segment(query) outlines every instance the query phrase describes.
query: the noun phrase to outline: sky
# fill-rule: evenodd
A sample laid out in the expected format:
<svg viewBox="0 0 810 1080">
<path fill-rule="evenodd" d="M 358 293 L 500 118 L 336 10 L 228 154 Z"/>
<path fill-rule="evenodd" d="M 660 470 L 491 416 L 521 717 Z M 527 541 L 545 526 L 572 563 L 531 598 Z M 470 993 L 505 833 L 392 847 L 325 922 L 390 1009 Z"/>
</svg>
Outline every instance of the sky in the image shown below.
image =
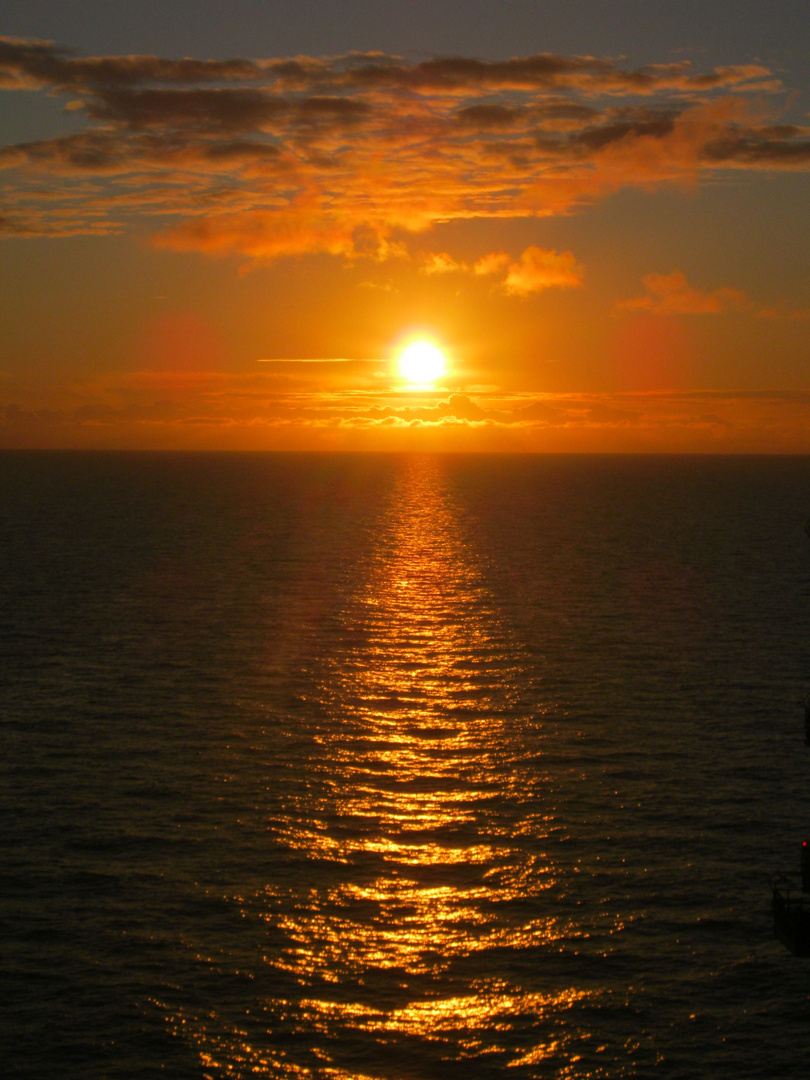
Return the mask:
<svg viewBox="0 0 810 1080">
<path fill-rule="evenodd" d="M 805 0 L 432 0 L 295 0 L 140 0 L 4 0 L 0 31 L 0 448 L 765 453 L 810 453 L 810 7 Z M 427 340 L 446 357 L 443 374 L 420 382 L 402 374 L 398 355 L 413 340 Z"/>
</svg>

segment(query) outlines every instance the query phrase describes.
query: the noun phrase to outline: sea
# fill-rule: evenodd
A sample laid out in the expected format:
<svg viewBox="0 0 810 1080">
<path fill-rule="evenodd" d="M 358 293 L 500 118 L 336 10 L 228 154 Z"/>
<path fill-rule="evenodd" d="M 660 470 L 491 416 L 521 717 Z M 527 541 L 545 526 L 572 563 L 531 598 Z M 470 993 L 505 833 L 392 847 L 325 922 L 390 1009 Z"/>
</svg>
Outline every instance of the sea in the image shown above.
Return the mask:
<svg viewBox="0 0 810 1080">
<path fill-rule="evenodd" d="M 805 1078 L 810 1047 L 810 960 L 793 956 L 773 935 L 770 877 L 798 872 L 801 841 L 810 834 L 810 747 L 805 745 L 803 700 L 810 687 L 810 457 L 1 452 L 0 471 L 0 1076 L 36 1080 L 256 1080 L 526 1080 L 530 1078 Z"/>
</svg>

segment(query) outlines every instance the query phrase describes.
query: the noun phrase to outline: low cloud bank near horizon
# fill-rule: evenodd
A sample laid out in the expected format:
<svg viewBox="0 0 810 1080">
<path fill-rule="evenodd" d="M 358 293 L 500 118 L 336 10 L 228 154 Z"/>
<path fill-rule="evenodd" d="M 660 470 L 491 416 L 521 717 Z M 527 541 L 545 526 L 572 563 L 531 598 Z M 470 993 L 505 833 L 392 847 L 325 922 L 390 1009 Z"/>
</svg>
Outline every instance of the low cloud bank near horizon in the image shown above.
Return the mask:
<svg viewBox="0 0 810 1080">
<path fill-rule="evenodd" d="M 0 38 L 0 92 L 46 94 L 62 99 L 75 131 L 60 137 L 0 147 L 0 178 L 4 200 L 0 234 L 19 237 L 114 233 L 147 221 L 158 247 L 264 263 L 285 256 L 324 252 L 347 260 L 408 258 L 407 238 L 451 220 L 527 218 L 572 213 L 627 187 L 691 184 L 724 171 L 810 169 L 810 128 L 778 122 L 785 88 L 762 64 L 732 65 L 696 73 L 686 61 L 628 69 L 612 59 L 544 54 L 494 62 L 454 56 L 413 63 L 386 54 L 227 60 L 173 60 L 147 56 L 84 57 L 48 42 Z M 504 268 L 506 290 L 520 296 L 543 287 L 574 287 L 582 268 L 556 266 L 556 285 L 548 266 L 519 262 Z"/>
<path fill-rule="evenodd" d="M 374 390 L 364 374 L 365 385 L 314 390 L 308 372 L 317 366 L 331 366 L 328 360 L 315 365 L 279 360 L 277 368 L 254 373 L 129 371 L 73 383 L 45 399 L 36 387 L 0 385 L 0 446 L 106 447 L 287 449 L 413 447 L 422 436 L 468 449 L 550 449 L 730 452 L 806 452 L 810 430 L 810 391 L 684 391 L 561 393 L 521 393 L 448 390 L 418 393 L 393 384 Z M 289 372 L 295 366 L 305 369 L 299 378 Z"/>
</svg>

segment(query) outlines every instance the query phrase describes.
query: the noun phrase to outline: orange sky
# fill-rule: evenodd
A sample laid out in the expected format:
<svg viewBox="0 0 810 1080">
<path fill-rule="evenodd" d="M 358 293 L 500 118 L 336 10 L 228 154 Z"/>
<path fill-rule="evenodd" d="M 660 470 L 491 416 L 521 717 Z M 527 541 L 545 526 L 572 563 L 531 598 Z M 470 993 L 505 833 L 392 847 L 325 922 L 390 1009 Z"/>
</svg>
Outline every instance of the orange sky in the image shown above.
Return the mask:
<svg viewBox="0 0 810 1080">
<path fill-rule="evenodd" d="M 333 27 L 334 50 L 325 54 L 303 25 L 290 53 L 256 52 L 254 39 L 198 43 L 201 51 L 140 51 L 133 25 L 105 26 L 104 51 L 46 38 L 47 20 L 25 31 L 23 8 L 14 35 L 0 40 L 0 182 L 4 189 L 0 217 L 0 447 L 272 449 L 408 449 L 563 451 L 806 452 L 810 447 L 810 216 L 807 212 L 810 140 L 806 69 L 786 67 L 792 23 L 766 53 L 737 33 L 725 54 L 673 36 L 670 46 L 628 21 L 625 60 L 595 22 L 592 41 L 566 38 L 563 23 L 506 28 L 491 54 L 469 50 L 449 24 L 434 27 L 443 52 L 416 54 L 402 25 L 357 33 L 356 51 Z M 431 387 L 409 388 L 395 366 L 397 342 L 420 331 L 439 343 L 449 358 L 445 375 Z M 728 4 L 702 6 L 721 30 Z"/>
</svg>

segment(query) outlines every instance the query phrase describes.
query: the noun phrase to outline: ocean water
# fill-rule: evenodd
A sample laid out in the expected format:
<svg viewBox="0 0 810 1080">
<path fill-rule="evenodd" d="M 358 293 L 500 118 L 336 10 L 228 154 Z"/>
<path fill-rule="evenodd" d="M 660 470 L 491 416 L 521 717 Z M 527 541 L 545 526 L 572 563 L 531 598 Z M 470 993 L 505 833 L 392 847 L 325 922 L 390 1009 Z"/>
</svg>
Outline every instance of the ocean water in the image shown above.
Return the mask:
<svg viewBox="0 0 810 1080">
<path fill-rule="evenodd" d="M 810 688 L 810 458 L 96 454 L 2 453 L 0 467 L 0 1073 L 5 1078 L 319 1078 L 359 1080 L 805 1077 L 810 1036 L 810 961 L 793 958 L 773 936 L 768 879 L 774 870 L 798 870 L 799 842 L 810 833 L 810 749 L 804 745 L 802 698 Z"/>
</svg>

